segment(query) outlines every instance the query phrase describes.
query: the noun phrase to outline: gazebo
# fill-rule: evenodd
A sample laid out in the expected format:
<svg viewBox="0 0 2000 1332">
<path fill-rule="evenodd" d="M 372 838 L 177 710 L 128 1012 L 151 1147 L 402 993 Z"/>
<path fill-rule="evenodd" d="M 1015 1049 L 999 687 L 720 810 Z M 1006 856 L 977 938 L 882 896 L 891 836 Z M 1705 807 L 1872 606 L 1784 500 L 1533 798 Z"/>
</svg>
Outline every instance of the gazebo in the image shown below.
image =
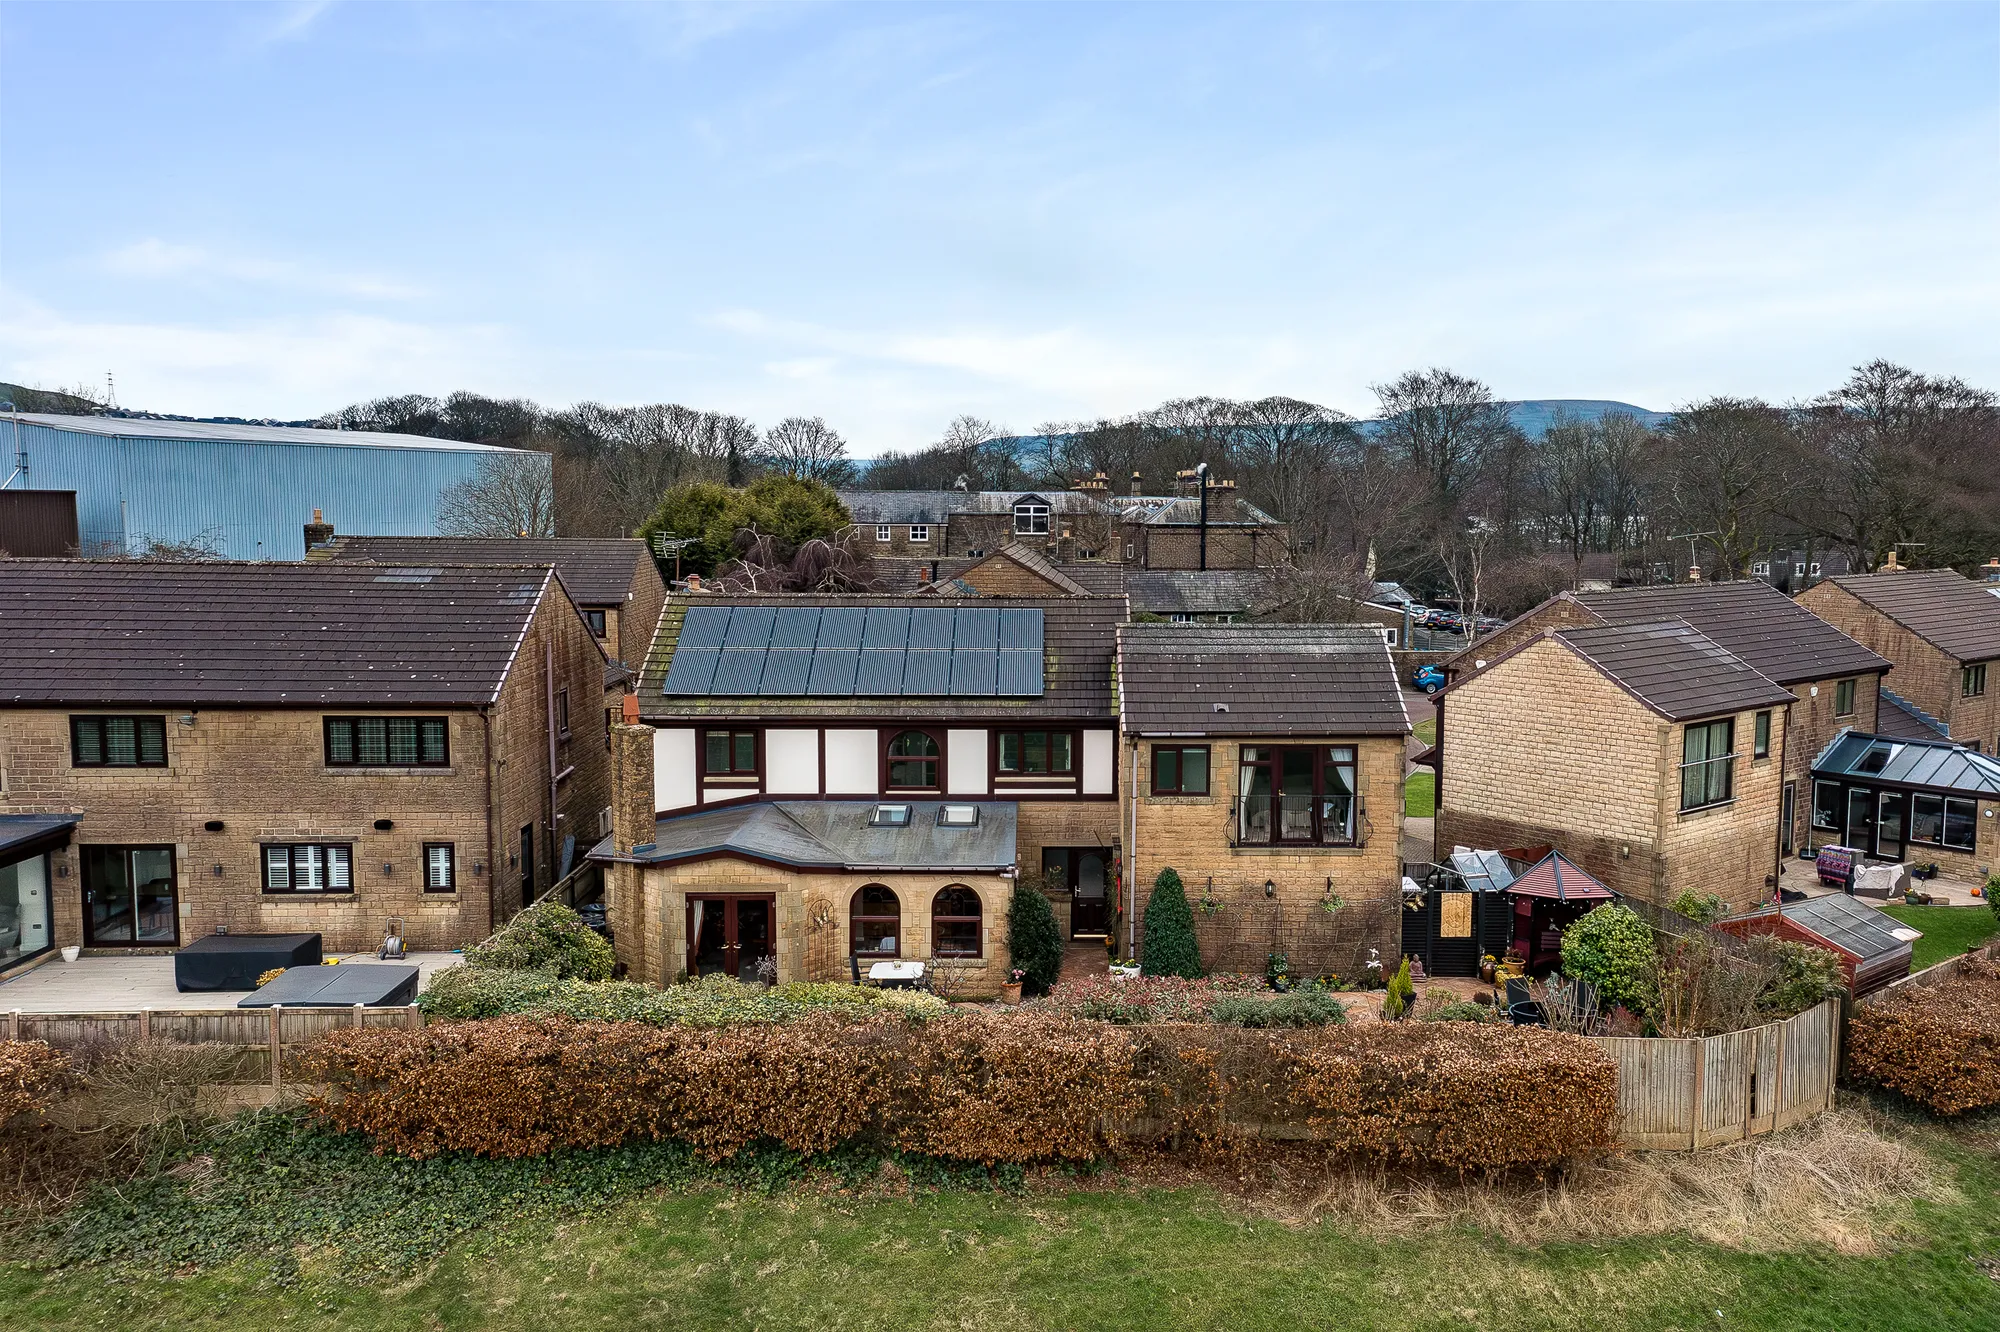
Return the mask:
<svg viewBox="0 0 2000 1332">
<path fill-rule="evenodd" d="M 1613 892 L 1558 851 L 1551 851 L 1519 875 L 1505 891 L 1513 899 L 1513 939 L 1515 950 L 1524 954 L 1530 970 L 1560 961 L 1561 930 L 1597 905 L 1615 900 Z"/>
</svg>

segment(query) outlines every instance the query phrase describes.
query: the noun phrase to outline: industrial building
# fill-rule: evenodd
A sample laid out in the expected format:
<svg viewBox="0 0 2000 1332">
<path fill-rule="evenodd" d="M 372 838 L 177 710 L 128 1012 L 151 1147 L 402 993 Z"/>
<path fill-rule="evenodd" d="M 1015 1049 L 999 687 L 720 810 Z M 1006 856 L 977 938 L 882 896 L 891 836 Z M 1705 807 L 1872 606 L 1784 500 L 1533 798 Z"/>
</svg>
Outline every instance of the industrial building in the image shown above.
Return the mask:
<svg viewBox="0 0 2000 1332">
<path fill-rule="evenodd" d="M 73 491 L 79 555 L 141 555 L 154 545 L 200 546 L 213 555 L 232 559 L 300 561 L 305 555 L 303 526 L 317 508 L 340 530 L 385 535 L 436 535 L 439 499 L 449 486 L 476 476 L 483 461 L 521 451 L 400 434 L 115 417 L 0 413 L 1 478 L 8 491 Z"/>
</svg>

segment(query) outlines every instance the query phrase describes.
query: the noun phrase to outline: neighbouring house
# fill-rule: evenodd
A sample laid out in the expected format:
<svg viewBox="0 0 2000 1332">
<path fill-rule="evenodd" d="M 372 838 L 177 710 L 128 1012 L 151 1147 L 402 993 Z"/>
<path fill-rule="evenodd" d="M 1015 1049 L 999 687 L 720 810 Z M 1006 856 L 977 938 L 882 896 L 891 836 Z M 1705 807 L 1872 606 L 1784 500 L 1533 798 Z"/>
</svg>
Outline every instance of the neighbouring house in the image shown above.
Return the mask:
<svg viewBox="0 0 2000 1332">
<path fill-rule="evenodd" d="M 1836 737 L 1812 762 L 1811 836 L 1813 845 L 1843 845 L 1877 860 L 1937 864 L 1948 877 L 1983 884 L 2000 855 L 2000 760 L 1940 737 L 1911 737 L 1848 731 Z"/>
<path fill-rule="evenodd" d="M 473 565 L 553 568 L 608 656 L 635 669 L 642 663 L 666 600 L 666 585 L 644 542 L 634 538 L 517 538 L 338 535 L 315 514 L 318 527 L 308 527 L 308 561 L 359 562 L 407 567 Z"/>
<path fill-rule="evenodd" d="M 1118 716 L 1126 738 L 1126 844 L 1130 875 L 1131 939 L 1142 938 L 1146 896 L 1162 869 L 1177 870 L 1196 909 L 1204 964 L 1217 969 L 1263 971 L 1269 954 L 1284 953 L 1295 968 L 1355 974 L 1362 950 L 1374 943 L 1394 957 L 1400 901 L 1404 755 L 1411 728 L 1384 637 L 1358 625 L 1198 626 L 1135 624 L 1119 629 Z"/>
<path fill-rule="evenodd" d="M 1055 562 L 1026 544 L 1011 542 L 996 551 L 977 557 L 954 557 L 929 560 L 877 559 L 873 562 L 874 592 L 884 595 L 925 594 L 953 596 L 999 596 L 1004 597 L 1095 596 L 1124 597 L 1128 574 L 1125 565 L 1094 561 Z"/>
<path fill-rule="evenodd" d="M 1665 904 L 1684 888 L 1715 895 L 1738 907 L 1760 901 L 1775 889 L 1790 710 L 1798 700 L 1790 690 L 1681 618 L 1648 623 L 1545 628 L 1488 657 L 1482 642 L 1477 669 L 1461 674 L 1439 694 L 1437 846 L 1551 847 L 1619 894 Z"/>
<path fill-rule="evenodd" d="M 1902 925 L 1899 921 L 1844 894 L 1831 894 L 1790 903 L 1779 903 L 1716 922 L 1715 929 L 1740 936 L 1768 935 L 1822 948 L 1839 956 L 1846 985 L 1854 999 L 1874 992 L 1909 974 L 1915 939 L 1922 937 L 1921 931 Z"/>
<path fill-rule="evenodd" d="M 1269 573 L 1259 569 L 1215 569 L 1207 570 L 1136 570 L 1127 575 L 1126 586 L 1134 616 L 1158 616 L 1174 623 L 1231 623 L 1247 620 L 1271 601 L 1274 589 Z"/>
<path fill-rule="evenodd" d="M 1686 583 L 1556 595 L 1446 662 L 1447 674 L 1457 679 L 1548 628 L 1635 624 L 1672 618 L 1682 620 L 1794 694 L 1785 742 L 1779 848 L 1788 854 L 1806 840 L 1806 801 L 1812 759 L 1844 729 L 1874 730 L 1879 723 L 1878 694 L 1891 661 L 1761 581 L 1744 580 L 1718 583 Z M 1441 710 L 1440 731 L 1449 724 Z"/>
<path fill-rule="evenodd" d="M 1949 570 L 1925 571 L 1898 570 L 1827 578 L 1800 594 L 1799 603 L 1895 664 L 1888 681 L 1899 697 L 1943 726 L 1952 740 L 1987 753 L 2000 752 L 2000 599 L 1988 594 L 1984 586 Z M 1871 726 L 1857 721 L 1856 729 L 1873 730 Z"/>
<path fill-rule="evenodd" d="M 67 818 L 69 843 L 48 853 L 51 944 L 107 949 L 168 950 L 213 932 L 320 932 L 329 951 L 355 950 L 378 943 L 394 917 L 414 947 L 443 948 L 477 940 L 562 876 L 608 823 L 609 744 L 597 705 L 607 658 L 550 569 L 329 564 L 0 561 L 0 814 Z"/>
<path fill-rule="evenodd" d="M 1773 550 L 1753 560 L 1750 567 L 1751 575 L 1794 597 L 1825 578 L 1847 575 L 1850 571 L 1848 556 L 1836 549 L 1817 549 L 1808 546 Z"/>
<path fill-rule="evenodd" d="M 59 862 L 66 868 L 64 856 L 79 818 L 71 814 L 0 814 L 0 974 L 29 959 L 45 954 L 54 945 L 52 894 L 55 889 Z"/>
<path fill-rule="evenodd" d="M 998 598 L 937 596 L 693 596 L 670 598 L 631 705 L 636 727 L 624 729 L 617 770 L 633 795 L 613 801 L 628 824 L 651 823 L 592 852 L 611 867 L 608 909 L 621 959 L 641 978 L 661 981 L 715 967 L 740 976 L 763 955 L 742 941 L 763 927 L 781 979 L 842 979 L 855 961 L 953 959 L 984 984 L 998 984 L 1006 934 L 994 934 L 1003 877 L 1018 872 L 1044 875 L 1067 933 L 1099 936 L 1109 927 L 1117 877 L 1118 787 L 1113 658 L 1125 601 L 1111 597 Z M 972 928 L 972 897 L 979 898 L 977 952 L 965 952 Z"/>
</svg>

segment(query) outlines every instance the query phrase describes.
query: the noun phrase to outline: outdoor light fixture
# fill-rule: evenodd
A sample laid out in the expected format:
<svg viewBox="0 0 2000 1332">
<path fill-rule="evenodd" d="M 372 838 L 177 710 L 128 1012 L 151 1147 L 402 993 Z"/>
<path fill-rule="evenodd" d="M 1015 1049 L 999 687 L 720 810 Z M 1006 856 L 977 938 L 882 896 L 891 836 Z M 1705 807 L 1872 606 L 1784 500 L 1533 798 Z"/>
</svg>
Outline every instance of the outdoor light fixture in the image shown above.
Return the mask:
<svg viewBox="0 0 2000 1332">
<path fill-rule="evenodd" d="M 214 877 L 222 877 L 224 873 L 224 868 L 222 864 L 217 863 L 213 865 L 212 872 Z"/>
<path fill-rule="evenodd" d="M 382 868 L 383 876 L 389 876 L 393 874 L 393 864 L 385 862 Z"/>
<path fill-rule="evenodd" d="M 474 876 L 478 877 L 483 876 L 484 870 L 483 861 L 475 860 L 473 867 Z"/>
<path fill-rule="evenodd" d="M 203 826 L 205 831 L 212 833 L 218 833 L 223 831 L 225 827 L 225 823 L 221 820 L 210 820 L 205 822 Z"/>
<path fill-rule="evenodd" d="M 1275 896 L 1275 884 L 1274 880 L 1267 879 L 1264 888 L 1265 894 L 1267 898 L 1271 898 Z"/>
<path fill-rule="evenodd" d="M 374 821 L 373 827 L 376 831 L 385 832 L 392 830 L 394 826 L 393 820 L 386 818 L 381 818 Z"/>
</svg>

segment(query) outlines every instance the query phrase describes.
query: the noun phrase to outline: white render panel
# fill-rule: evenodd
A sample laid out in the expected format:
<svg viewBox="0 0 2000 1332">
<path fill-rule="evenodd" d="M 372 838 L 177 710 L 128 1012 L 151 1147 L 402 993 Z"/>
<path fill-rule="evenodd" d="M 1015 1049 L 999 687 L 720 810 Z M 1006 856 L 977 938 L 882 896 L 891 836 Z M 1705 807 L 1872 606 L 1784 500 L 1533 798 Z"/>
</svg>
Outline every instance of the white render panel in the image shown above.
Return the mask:
<svg viewBox="0 0 2000 1332">
<path fill-rule="evenodd" d="M 879 761 L 877 732 L 873 729 L 860 730 L 828 729 L 825 733 L 826 771 L 826 795 L 875 795 L 878 789 Z"/>
<path fill-rule="evenodd" d="M 1108 730 L 1087 730 L 1082 733 L 1082 793 L 1087 794 L 1109 794 L 1115 789 L 1115 732 Z"/>
<path fill-rule="evenodd" d="M 973 730 L 952 730 L 947 733 L 947 791 L 954 795 L 985 795 L 988 790 L 988 733 L 983 729 Z"/>
<path fill-rule="evenodd" d="M 659 728 L 655 730 L 654 765 L 655 809 L 661 811 L 691 807 L 697 803 L 696 784 L 696 733 L 694 729 Z"/>
<path fill-rule="evenodd" d="M 767 729 L 764 734 L 766 771 L 764 789 L 769 794 L 798 795 L 819 794 L 819 738 L 817 729 Z"/>
<path fill-rule="evenodd" d="M 760 794 L 755 786 L 705 787 L 702 791 L 703 800 L 707 804 L 712 805 L 738 799 L 754 797 Z"/>
</svg>

